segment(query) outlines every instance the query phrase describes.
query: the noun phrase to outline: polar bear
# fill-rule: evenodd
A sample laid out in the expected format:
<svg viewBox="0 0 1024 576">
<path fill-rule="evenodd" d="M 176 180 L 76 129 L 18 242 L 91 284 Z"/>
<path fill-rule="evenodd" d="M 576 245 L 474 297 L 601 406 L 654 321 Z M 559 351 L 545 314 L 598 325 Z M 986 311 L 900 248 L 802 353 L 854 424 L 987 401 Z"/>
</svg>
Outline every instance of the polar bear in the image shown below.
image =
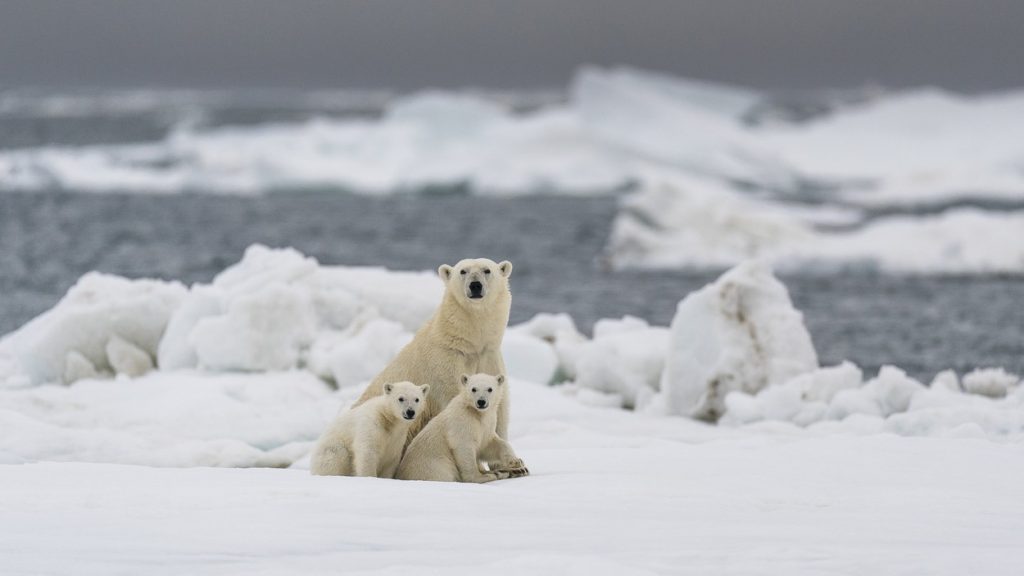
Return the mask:
<svg viewBox="0 0 1024 576">
<path fill-rule="evenodd" d="M 435 313 L 419 330 L 411 341 L 371 383 L 358 401 L 357 405 L 381 394 L 385 383 L 406 380 L 431 385 L 423 415 L 410 431 L 410 439 L 451 401 L 459 392 L 459 377 L 465 373 L 503 374 L 505 369 L 501 346 L 510 311 L 511 298 L 509 280 L 513 265 L 507 261 L 497 263 L 488 259 L 463 259 L 454 266 L 440 265 L 438 273 L 446 288 L 442 301 Z M 509 399 L 508 386 L 503 386 L 496 402 L 498 436 L 508 439 Z"/>
<path fill-rule="evenodd" d="M 407 381 L 384 385 L 384 394 L 345 411 L 330 425 L 317 442 L 311 458 L 311 473 L 315 475 L 370 476 L 385 478 L 393 478 L 401 458 L 409 429 L 421 416 L 430 385 L 419 386 Z"/>
<path fill-rule="evenodd" d="M 453 481 L 481 483 L 524 475 L 528 472 L 509 444 L 496 433 L 497 415 L 496 404 L 503 396 L 505 377 L 501 375 L 476 374 L 461 376 L 460 394 L 449 403 L 445 409 L 428 423 L 409 445 L 397 471 L 396 478 L 407 480 Z M 482 464 L 488 465 L 485 471 Z"/>
</svg>

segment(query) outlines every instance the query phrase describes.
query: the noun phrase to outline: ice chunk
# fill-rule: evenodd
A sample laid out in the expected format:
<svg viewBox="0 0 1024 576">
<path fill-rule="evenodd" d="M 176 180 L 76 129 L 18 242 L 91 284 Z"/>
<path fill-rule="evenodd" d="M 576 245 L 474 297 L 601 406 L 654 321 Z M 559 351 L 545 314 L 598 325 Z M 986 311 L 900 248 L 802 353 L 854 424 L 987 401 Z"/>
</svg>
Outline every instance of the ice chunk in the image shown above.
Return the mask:
<svg viewBox="0 0 1024 576">
<path fill-rule="evenodd" d="M 114 373 L 134 378 L 142 375 L 154 368 L 153 359 L 148 353 L 115 334 L 108 342 L 105 349 L 111 367 Z"/>
<path fill-rule="evenodd" d="M 313 342 L 316 320 L 309 294 L 282 283 L 271 283 L 254 292 L 240 295 L 229 303 L 226 315 L 201 319 L 190 334 L 190 340 L 194 343 L 199 366 L 211 370 L 247 370 L 252 371 L 283 370 L 296 367 L 302 350 Z"/>
<path fill-rule="evenodd" d="M 858 389 L 862 382 L 862 371 L 854 364 L 847 361 L 835 366 L 820 368 L 794 377 L 782 384 L 766 387 L 753 396 L 740 392 L 732 392 L 725 398 L 726 413 L 721 421 L 726 424 L 743 424 L 764 420 L 777 420 L 791 422 L 800 426 L 807 426 L 827 417 L 829 404 L 840 391 Z M 861 402 L 859 394 L 854 396 L 847 396 L 836 410 L 846 416 L 849 409 L 846 403 Z"/>
<path fill-rule="evenodd" d="M 790 386 L 795 386 L 802 392 L 802 400 L 829 403 L 839 391 L 858 387 L 862 384 L 863 378 L 862 371 L 853 362 L 845 361 L 838 365 L 829 367 L 823 367 L 812 372 L 796 376 L 785 385 Z"/>
<path fill-rule="evenodd" d="M 672 322 L 668 357 L 661 383 L 670 412 L 708 420 L 717 420 L 725 410 L 724 398 L 731 391 L 754 393 L 769 385 L 780 384 L 793 377 L 817 369 L 817 356 L 801 315 L 793 306 L 786 290 L 763 262 L 751 261 L 732 269 L 715 282 L 688 296 L 680 302 Z"/>
<path fill-rule="evenodd" d="M 582 349 L 588 339 L 577 330 L 575 323 L 568 314 L 550 314 L 540 313 L 525 323 L 508 328 L 508 333 L 523 333 L 544 340 L 552 345 L 557 356 L 558 364 L 557 371 L 553 377 L 554 381 L 574 380 L 577 376 L 577 362 Z"/>
<path fill-rule="evenodd" d="M 17 360 L 21 368 L 33 383 L 59 382 L 69 376 L 89 376 L 89 371 L 80 360 L 84 359 L 98 371 L 112 371 L 106 348 L 108 342 L 116 335 L 150 356 L 155 356 L 159 342 L 173 312 L 186 296 L 186 289 L 180 283 L 151 280 L 131 280 L 93 272 L 82 277 L 56 306 L 0 341 L 0 347 L 7 349 Z M 71 361 L 77 367 L 67 370 L 66 365 L 71 351 L 82 357 Z"/>
<path fill-rule="evenodd" d="M 622 398 L 624 406 L 628 408 L 642 408 L 640 400 L 649 400 L 659 388 L 659 383 L 668 351 L 669 331 L 663 327 L 651 327 L 644 320 L 627 316 L 620 320 L 603 319 L 595 325 L 593 340 L 579 344 L 576 353 L 575 364 L 576 382 L 580 387 L 617 395 Z"/>
<path fill-rule="evenodd" d="M 407 340 L 405 333 L 415 331 L 431 315 L 439 302 L 443 287 L 434 273 L 393 272 L 377 268 L 320 267 L 316 261 L 292 249 L 276 250 L 255 244 L 247 250 L 242 260 L 219 274 L 211 285 L 195 285 L 171 319 L 160 349 L 159 361 L 162 369 L 203 367 L 212 370 L 258 370 L 297 368 L 306 355 L 319 375 L 348 386 L 373 376 L 365 371 L 381 369 Z M 370 319 L 379 319 L 389 328 L 380 330 L 377 324 L 364 333 L 360 331 Z M 338 341 L 347 341 L 337 352 L 338 360 L 329 360 Z"/>
<path fill-rule="evenodd" d="M 704 83 L 681 81 L 639 71 L 586 68 L 576 75 L 571 88 L 571 101 L 589 134 L 613 148 L 680 167 L 697 174 L 709 174 L 727 179 L 751 181 L 789 181 L 792 177 L 739 121 L 740 115 L 754 103 L 758 96 L 736 89 Z"/>
<path fill-rule="evenodd" d="M 1018 384 L 1020 379 L 1017 375 L 1009 373 L 1001 368 L 974 369 L 963 377 L 963 388 L 970 393 L 996 398 L 1005 397 L 1010 389 Z"/>
<path fill-rule="evenodd" d="M 70 384 L 83 379 L 90 379 L 98 377 L 99 373 L 95 366 L 83 355 L 76 350 L 72 350 L 67 353 L 65 360 L 63 376 L 63 383 Z"/>
<path fill-rule="evenodd" d="M 944 370 L 936 374 L 929 387 L 934 390 L 941 390 L 949 392 L 961 392 L 962 388 L 958 377 L 955 371 L 951 370 Z"/>
<path fill-rule="evenodd" d="M 809 241 L 814 236 L 809 227 L 793 216 L 764 202 L 742 197 L 715 180 L 662 173 L 648 175 L 638 189 L 623 199 L 620 211 L 614 220 L 607 251 L 613 263 L 622 268 L 649 267 L 655 268 L 684 266 L 699 268 L 729 267 L 747 259 L 763 256 L 773 256 L 791 246 Z"/>
<path fill-rule="evenodd" d="M 865 388 L 876 394 L 880 408 L 884 416 L 907 411 L 910 405 L 912 397 L 917 393 L 925 390 L 924 385 L 908 376 L 903 370 L 893 366 L 882 366 L 877 377 L 866 384 Z"/>
<path fill-rule="evenodd" d="M 825 415 L 827 419 L 842 420 L 853 415 L 864 415 L 881 417 L 883 413 L 875 390 L 862 387 L 860 388 L 842 390 L 837 393 L 830 404 Z"/>
<path fill-rule="evenodd" d="M 554 379 L 559 367 L 559 360 L 554 348 L 551 344 L 541 339 L 530 336 L 520 331 L 514 331 L 508 330 L 505 335 L 502 342 L 502 353 L 509 378 L 543 384 L 550 384 Z"/>
<path fill-rule="evenodd" d="M 412 339 L 412 335 L 399 322 L 378 318 L 359 319 L 343 332 L 332 334 L 321 334 L 310 350 L 309 367 L 314 372 L 332 379 L 340 389 L 365 384 L 385 368 L 395 355 Z"/>
<path fill-rule="evenodd" d="M 820 209 L 809 211 L 742 196 L 711 179 L 648 171 L 635 192 L 624 199 L 608 242 L 607 253 L 613 265 L 620 268 L 723 268 L 753 257 L 765 258 L 782 269 L 868 267 L 903 273 L 977 273 L 1018 272 L 1024 269 L 1024 210 L 997 211 L 967 207 L 951 208 L 937 213 L 918 215 L 897 214 L 875 218 L 857 226 L 846 226 L 836 229 L 814 229 Z"/>
<path fill-rule="evenodd" d="M 207 317 L 219 316 L 225 313 L 224 297 L 221 290 L 205 285 L 194 285 L 182 303 L 173 313 L 168 323 L 167 328 L 158 348 L 158 366 L 164 371 L 198 367 L 199 362 L 194 343 L 190 339 L 191 333 L 200 320 Z"/>
</svg>

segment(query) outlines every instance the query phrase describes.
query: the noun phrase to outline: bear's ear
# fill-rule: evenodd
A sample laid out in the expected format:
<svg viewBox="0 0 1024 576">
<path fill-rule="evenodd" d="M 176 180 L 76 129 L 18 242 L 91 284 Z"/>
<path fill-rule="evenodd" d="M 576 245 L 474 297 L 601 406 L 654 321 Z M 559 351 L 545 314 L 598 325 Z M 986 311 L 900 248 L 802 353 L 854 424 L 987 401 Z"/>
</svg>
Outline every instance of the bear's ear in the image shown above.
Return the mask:
<svg viewBox="0 0 1024 576">
<path fill-rule="evenodd" d="M 426 396 L 428 393 L 430 386 L 427 384 L 425 384 L 421 386 L 420 387 L 423 395 Z"/>
<path fill-rule="evenodd" d="M 497 378 L 497 382 L 499 386 L 504 384 L 506 380 L 505 376 L 503 375 L 498 375 Z"/>
<path fill-rule="evenodd" d="M 503 277 L 508 278 L 510 275 L 513 267 L 511 262 L 506 260 L 499 263 L 498 267 Z"/>
<path fill-rule="evenodd" d="M 447 281 L 451 276 L 453 270 L 452 266 L 446 264 L 442 264 L 438 269 L 438 275 L 443 281 Z"/>
<path fill-rule="evenodd" d="M 393 389 L 393 385 L 389 383 L 384 385 L 384 391 L 385 395 L 390 395 Z"/>
<path fill-rule="evenodd" d="M 469 375 L 465 374 L 464 373 L 461 377 L 461 384 L 464 386 L 468 384 L 469 379 Z"/>
</svg>

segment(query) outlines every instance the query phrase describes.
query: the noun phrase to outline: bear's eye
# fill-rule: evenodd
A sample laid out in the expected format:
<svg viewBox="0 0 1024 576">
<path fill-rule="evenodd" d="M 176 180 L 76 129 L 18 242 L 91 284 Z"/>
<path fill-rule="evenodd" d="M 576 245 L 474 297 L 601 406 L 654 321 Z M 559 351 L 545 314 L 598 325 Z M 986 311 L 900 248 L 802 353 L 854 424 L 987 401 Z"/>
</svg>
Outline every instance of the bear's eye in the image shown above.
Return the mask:
<svg viewBox="0 0 1024 576">
<path fill-rule="evenodd" d="M 417 397 L 415 400 L 415 403 L 419 403 L 420 401 L 419 397 L 418 399 Z"/>
<path fill-rule="evenodd" d="M 472 387 L 471 392 L 476 393 L 477 391 L 477 389 Z"/>
<path fill-rule="evenodd" d="M 461 276 L 462 275 L 466 275 L 467 274 L 467 270 L 464 269 L 460 271 Z"/>
<path fill-rule="evenodd" d="M 491 275 L 491 271 L 489 268 L 484 270 L 484 273 L 489 275 L 490 273 Z"/>
<path fill-rule="evenodd" d="M 398 401 L 400 402 L 404 402 L 405 401 L 404 397 L 399 397 Z"/>
<path fill-rule="evenodd" d="M 487 391 L 489 393 L 493 392 L 493 389 L 492 388 L 488 388 Z"/>
</svg>

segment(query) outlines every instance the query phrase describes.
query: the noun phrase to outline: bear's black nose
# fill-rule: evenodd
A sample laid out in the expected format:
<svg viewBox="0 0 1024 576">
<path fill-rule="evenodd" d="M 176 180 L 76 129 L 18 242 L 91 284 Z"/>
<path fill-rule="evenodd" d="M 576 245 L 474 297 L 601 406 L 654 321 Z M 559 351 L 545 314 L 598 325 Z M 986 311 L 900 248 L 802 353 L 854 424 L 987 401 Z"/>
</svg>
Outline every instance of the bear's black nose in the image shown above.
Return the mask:
<svg viewBox="0 0 1024 576">
<path fill-rule="evenodd" d="M 482 409 L 486 407 L 487 404 L 485 400 L 479 399 L 481 400 L 477 400 L 477 404 L 478 408 Z"/>
<path fill-rule="evenodd" d="M 405 419 L 410 420 L 414 418 L 415 416 L 415 411 L 411 409 L 407 409 L 405 412 Z"/>
<path fill-rule="evenodd" d="M 481 297 L 482 295 L 483 286 L 481 282 L 477 281 L 474 281 L 469 284 L 470 293 L 471 297 L 476 298 Z"/>
</svg>

